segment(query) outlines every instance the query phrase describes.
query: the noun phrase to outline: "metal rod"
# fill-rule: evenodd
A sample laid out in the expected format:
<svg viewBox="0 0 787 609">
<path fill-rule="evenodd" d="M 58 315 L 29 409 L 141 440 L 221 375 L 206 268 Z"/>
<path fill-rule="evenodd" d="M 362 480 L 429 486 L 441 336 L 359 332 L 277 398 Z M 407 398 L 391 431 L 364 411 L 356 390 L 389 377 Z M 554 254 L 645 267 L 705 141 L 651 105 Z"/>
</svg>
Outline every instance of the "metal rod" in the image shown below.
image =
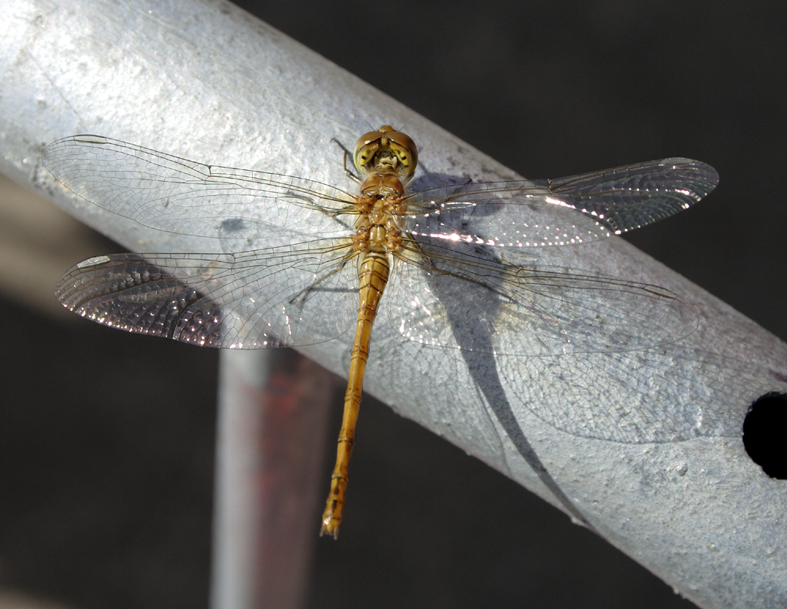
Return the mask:
<svg viewBox="0 0 787 609">
<path fill-rule="evenodd" d="M 211 606 L 217 608 L 267 608 L 298 609 L 304 600 L 312 545 L 317 540 L 319 503 L 326 486 L 321 478 L 327 422 L 332 391 L 331 374 L 292 350 L 260 350 L 247 352 L 227 351 L 221 354 L 219 378 L 219 413 L 216 464 L 216 495 Z"/>
</svg>

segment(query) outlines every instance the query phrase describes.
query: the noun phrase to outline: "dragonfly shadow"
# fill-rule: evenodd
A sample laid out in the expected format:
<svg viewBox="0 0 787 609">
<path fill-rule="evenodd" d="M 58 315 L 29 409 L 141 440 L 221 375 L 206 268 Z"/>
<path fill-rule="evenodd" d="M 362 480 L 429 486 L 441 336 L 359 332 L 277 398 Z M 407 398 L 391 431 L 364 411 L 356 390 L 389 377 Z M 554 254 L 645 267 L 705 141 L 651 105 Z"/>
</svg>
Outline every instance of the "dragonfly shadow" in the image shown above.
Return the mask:
<svg viewBox="0 0 787 609">
<path fill-rule="evenodd" d="M 426 280 L 430 290 L 441 303 L 455 344 L 459 349 L 473 382 L 481 393 L 496 419 L 521 456 L 556 498 L 575 519 L 590 527 L 585 518 L 563 491 L 544 465 L 515 416 L 498 370 L 494 321 L 501 309 L 503 287 L 495 276 L 485 277 L 483 285 L 464 278 L 435 272 L 426 274 Z M 482 244 L 460 244 L 452 246 L 453 253 L 467 256 L 492 266 L 503 266 L 503 262 L 492 247 Z M 415 181 L 414 189 L 423 189 L 455 186 L 464 186 L 469 180 L 455 176 L 430 173 Z M 496 206 L 486 205 L 476 214 L 463 213 L 456 219 L 463 223 L 463 228 L 483 238 L 483 233 L 472 226 L 474 219 L 492 215 Z M 428 257 L 433 249 L 429 241 L 414 237 Z M 441 223 L 450 225 L 452 220 L 450 214 L 441 216 Z"/>
</svg>

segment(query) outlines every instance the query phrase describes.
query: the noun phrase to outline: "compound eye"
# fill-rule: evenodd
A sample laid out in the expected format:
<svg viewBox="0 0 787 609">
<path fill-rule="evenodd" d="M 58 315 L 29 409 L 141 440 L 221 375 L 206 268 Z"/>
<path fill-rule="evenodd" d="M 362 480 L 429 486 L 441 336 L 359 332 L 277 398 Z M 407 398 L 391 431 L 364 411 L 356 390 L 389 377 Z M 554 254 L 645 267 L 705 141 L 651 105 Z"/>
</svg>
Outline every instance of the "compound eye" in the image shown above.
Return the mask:
<svg viewBox="0 0 787 609">
<path fill-rule="evenodd" d="M 374 131 L 366 133 L 359 138 L 356 144 L 354 149 L 356 157 L 362 149 L 373 144 L 379 140 L 387 134 L 381 131 Z"/>
<path fill-rule="evenodd" d="M 353 160 L 356 167 L 361 173 L 368 173 L 368 168 L 364 167 L 373 160 L 375 154 L 379 148 L 379 140 L 385 136 L 384 132 L 378 131 L 373 132 L 369 132 L 360 137 L 355 146 L 354 151 Z"/>
<path fill-rule="evenodd" d="M 390 147 L 394 152 L 399 160 L 407 169 L 408 175 L 413 175 L 417 164 L 418 156 L 417 148 L 413 140 L 405 134 L 400 132 L 393 131 L 385 134 L 390 139 L 391 143 Z"/>
<path fill-rule="evenodd" d="M 372 147 L 368 146 L 361 149 L 356 152 L 356 157 L 362 164 L 366 164 L 371 160 L 374 155 L 374 152 L 377 147 Z"/>
</svg>

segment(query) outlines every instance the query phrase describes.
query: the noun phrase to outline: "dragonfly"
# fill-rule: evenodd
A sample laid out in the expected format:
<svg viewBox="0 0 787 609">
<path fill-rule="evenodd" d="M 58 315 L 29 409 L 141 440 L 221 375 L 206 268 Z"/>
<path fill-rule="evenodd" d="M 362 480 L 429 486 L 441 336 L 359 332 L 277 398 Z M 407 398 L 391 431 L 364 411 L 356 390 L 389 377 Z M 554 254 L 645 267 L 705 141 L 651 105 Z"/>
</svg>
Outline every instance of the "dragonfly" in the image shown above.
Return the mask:
<svg viewBox="0 0 787 609">
<path fill-rule="evenodd" d="M 676 340 L 693 331 L 680 297 L 663 287 L 544 264 L 537 253 L 545 248 L 576 246 L 633 230 L 688 208 L 716 188 L 719 174 L 707 164 L 686 158 L 669 158 L 551 180 L 527 180 L 481 183 L 463 179 L 439 187 L 410 192 L 419 150 L 411 137 L 387 125 L 361 136 L 352 152 L 344 150 L 345 174 L 358 185 L 356 194 L 304 177 L 203 164 L 103 136 L 76 135 L 53 142 L 43 151 L 43 163 L 65 187 L 102 209 L 156 231 L 191 236 L 201 246 L 198 253 L 129 253 L 92 257 L 67 270 L 56 286 L 56 297 L 66 308 L 93 321 L 126 331 L 163 337 L 199 346 L 238 349 L 305 346 L 339 338 L 355 324 L 342 424 L 321 533 L 337 538 L 345 504 L 349 468 L 373 329 L 381 301 L 390 327 L 408 339 L 436 347 L 515 356 L 535 356 L 645 349 Z M 347 168 L 350 155 L 357 175 Z"/>
</svg>

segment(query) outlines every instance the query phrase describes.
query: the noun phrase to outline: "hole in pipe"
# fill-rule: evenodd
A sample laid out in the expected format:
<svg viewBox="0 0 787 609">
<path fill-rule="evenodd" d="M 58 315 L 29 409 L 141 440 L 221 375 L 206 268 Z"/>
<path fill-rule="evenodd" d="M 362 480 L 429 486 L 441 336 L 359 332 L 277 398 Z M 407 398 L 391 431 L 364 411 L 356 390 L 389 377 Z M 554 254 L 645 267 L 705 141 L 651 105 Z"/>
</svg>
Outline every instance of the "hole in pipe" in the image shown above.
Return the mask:
<svg viewBox="0 0 787 609">
<path fill-rule="evenodd" d="M 764 395 L 757 399 L 750 407 L 743 424 L 743 443 L 748 454 L 753 461 L 762 467 L 763 471 L 772 478 L 787 479 L 787 395 L 779 392 L 772 392 Z"/>
</svg>

